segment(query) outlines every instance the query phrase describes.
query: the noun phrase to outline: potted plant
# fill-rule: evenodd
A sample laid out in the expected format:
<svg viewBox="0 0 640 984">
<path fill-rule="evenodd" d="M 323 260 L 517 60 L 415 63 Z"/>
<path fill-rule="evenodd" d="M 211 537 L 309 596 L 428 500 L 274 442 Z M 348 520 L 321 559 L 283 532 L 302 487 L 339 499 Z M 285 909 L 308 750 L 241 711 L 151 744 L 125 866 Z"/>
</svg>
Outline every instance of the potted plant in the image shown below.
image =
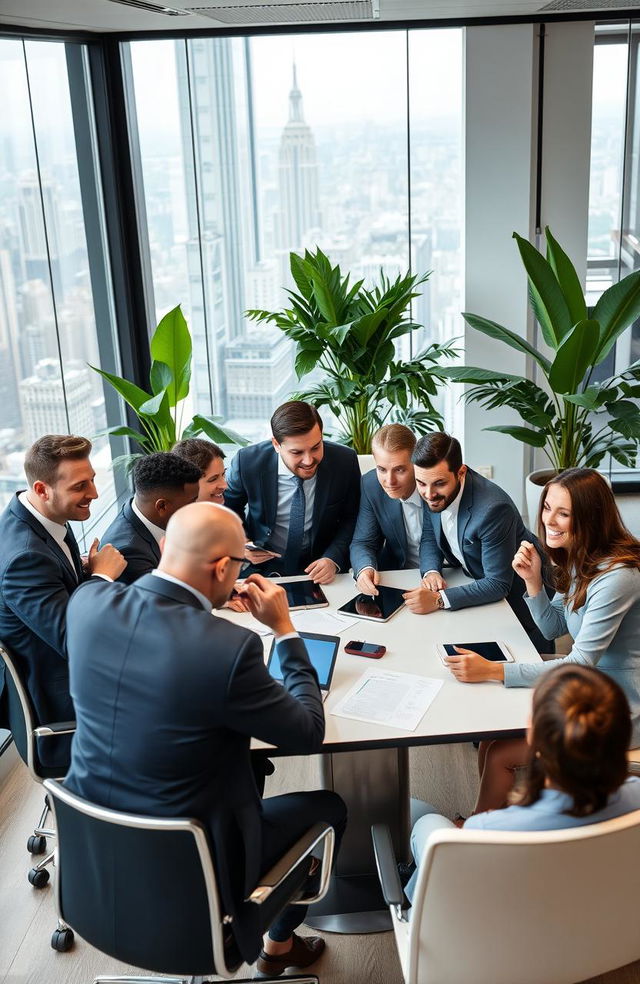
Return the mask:
<svg viewBox="0 0 640 984">
<path fill-rule="evenodd" d="M 507 434 L 519 441 L 543 450 L 553 473 L 580 466 L 597 468 L 608 452 L 622 465 L 634 467 L 640 435 L 640 361 L 605 379 L 593 380 L 594 371 L 607 357 L 621 333 L 640 315 L 640 270 L 632 273 L 604 292 L 593 309 L 589 310 L 573 263 L 546 228 L 546 257 L 524 238 L 513 232 L 528 279 L 530 304 L 551 355 L 547 356 L 514 332 L 477 314 L 462 313 L 467 325 L 533 358 L 541 386 L 526 377 L 478 367 L 453 367 L 441 370 L 441 375 L 458 382 L 473 384 L 464 394 L 466 402 L 476 402 L 489 409 L 508 406 L 521 416 L 523 425 L 493 425 L 485 429 Z M 538 485 L 545 485 L 549 471 L 528 476 Z"/>
<path fill-rule="evenodd" d="M 170 450 L 178 440 L 204 434 L 212 440 L 219 443 L 246 445 L 247 441 L 232 431 L 221 427 L 219 422 L 222 418 L 196 413 L 183 429 L 182 422 L 184 402 L 189 393 L 192 355 L 192 339 L 179 304 L 161 319 L 150 341 L 151 366 L 149 380 L 149 393 L 130 381 L 93 366 L 89 367 L 103 376 L 133 410 L 139 422 L 140 431 L 128 426 L 113 426 L 102 433 L 134 439 L 140 449 L 138 453 L 120 456 L 114 460 L 114 465 L 121 464 L 129 468 L 141 454 Z"/>
<path fill-rule="evenodd" d="M 297 344 L 295 368 L 299 380 L 318 368 L 325 374 L 322 380 L 295 394 L 295 398 L 305 399 L 317 406 L 328 406 L 342 428 L 337 438 L 363 456 L 370 453 L 372 435 L 386 422 L 404 422 L 421 435 L 442 422 L 442 416 L 432 403 L 441 379 L 440 359 L 453 357 L 457 351 L 449 344 L 431 344 L 410 361 L 396 358 L 394 340 L 420 328 L 409 317 L 410 302 L 419 295 L 418 287 L 428 279 L 428 273 L 420 277 L 408 273 L 392 282 L 381 272 L 380 283 L 370 290 L 364 289 L 362 279 L 350 286 L 350 275 L 343 276 L 339 266 L 334 266 L 317 246 L 315 252 L 305 251 L 304 256 L 290 253 L 290 267 L 298 291 L 288 289 L 289 305 L 281 311 L 250 310 L 245 313 L 250 319 L 275 325 Z"/>
</svg>

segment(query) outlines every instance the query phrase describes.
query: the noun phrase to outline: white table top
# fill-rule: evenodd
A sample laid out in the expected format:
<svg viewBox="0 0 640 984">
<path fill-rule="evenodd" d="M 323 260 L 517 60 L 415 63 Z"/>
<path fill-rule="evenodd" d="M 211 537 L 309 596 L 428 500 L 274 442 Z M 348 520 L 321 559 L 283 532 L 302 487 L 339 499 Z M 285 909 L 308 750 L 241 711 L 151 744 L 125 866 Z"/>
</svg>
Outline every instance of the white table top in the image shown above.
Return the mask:
<svg viewBox="0 0 640 984">
<path fill-rule="evenodd" d="M 325 702 L 326 732 L 324 744 L 327 752 L 476 740 L 480 738 L 521 736 L 528 720 L 532 691 L 527 688 L 506 688 L 500 683 L 463 684 L 456 681 L 437 656 L 435 644 L 496 640 L 506 643 L 517 661 L 537 661 L 540 657 L 507 603 L 501 602 L 454 611 L 440 611 L 427 615 L 416 615 L 404 608 L 384 624 L 360 618 L 340 633 L 341 645 L 337 659 L 330 693 Z M 444 684 L 414 732 L 331 715 L 331 710 L 346 694 L 362 674 L 376 668 L 442 679 Z M 317 611 L 333 612 L 357 593 L 351 575 L 338 575 L 333 584 L 322 587 L 331 605 Z M 346 654 L 343 645 L 353 638 L 387 646 L 386 655 L 378 660 Z M 409 589 L 420 583 L 417 571 L 382 572 L 382 583 Z M 250 624 L 251 616 L 225 610 L 217 613 L 239 624 Z M 449 584 L 464 583 L 467 579 L 459 572 L 444 571 Z M 270 650 L 272 638 L 264 636 L 265 654 Z"/>
</svg>

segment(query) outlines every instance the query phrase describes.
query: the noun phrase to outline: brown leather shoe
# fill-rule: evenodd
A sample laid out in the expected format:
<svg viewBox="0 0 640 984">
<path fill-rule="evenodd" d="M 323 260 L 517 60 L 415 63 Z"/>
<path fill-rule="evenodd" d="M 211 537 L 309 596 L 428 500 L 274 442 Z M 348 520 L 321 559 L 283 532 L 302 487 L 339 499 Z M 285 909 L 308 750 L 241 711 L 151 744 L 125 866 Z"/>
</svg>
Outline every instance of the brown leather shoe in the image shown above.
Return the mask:
<svg viewBox="0 0 640 984">
<path fill-rule="evenodd" d="M 299 968 L 306 968 L 315 962 L 321 955 L 325 947 L 325 941 L 320 937 L 301 937 L 293 932 L 292 937 L 292 945 L 289 951 L 279 955 L 269 955 L 262 948 L 256 964 L 257 977 L 277 977 L 290 967 Z"/>
</svg>

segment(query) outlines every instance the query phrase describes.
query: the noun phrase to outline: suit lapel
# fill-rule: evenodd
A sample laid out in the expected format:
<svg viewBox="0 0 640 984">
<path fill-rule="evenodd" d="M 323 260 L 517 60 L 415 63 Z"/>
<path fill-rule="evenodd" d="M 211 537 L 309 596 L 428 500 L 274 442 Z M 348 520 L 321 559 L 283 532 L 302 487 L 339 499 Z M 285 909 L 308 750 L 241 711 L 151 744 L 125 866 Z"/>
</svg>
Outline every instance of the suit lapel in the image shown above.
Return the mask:
<svg viewBox="0 0 640 984">
<path fill-rule="evenodd" d="M 143 524 L 133 510 L 131 505 L 132 499 L 123 508 L 123 512 L 126 519 L 131 524 L 138 534 L 148 542 L 152 549 L 158 563 L 161 557 L 161 553 L 159 545 L 156 539 L 149 529 Z"/>
<path fill-rule="evenodd" d="M 473 501 L 473 475 L 469 469 L 466 474 L 464 489 L 462 495 L 458 512 L 457 531 L 459 548 L 462 554 L 464 561 L 464 568 L 468 569 L 464 547 L 464 537 L 466 529 L 471 517 Z"/>
<path fill-rule="evenodd" d="M 18 519 L 26 523 L 33 531 L 47 546 L 62 565 L 64 579 L 69 586 L 69 590 L 73 591 L 78 584 L 78 580 L 74 569 L 70 566 L 69 559 L 57 542 L 48 532 L 45 528 L 22 504 L 17 496 L 11 501 L 11 509 Z"/>
<path fill-rule="evenodd" d="M 266 467 L 261 470 L 260 480 L 261 488 L 261 498 L 264 503 L 265 517 L 266 524 L 270 531 L 274 529 L 277 512 L 278 486 L 278 465 L 279 455 L 272 449 L 271 457 L 267 459 Z"/>
<path fill-rule="evenodd" d="M 331 486 L 331 467 L 326 461 L 326 447 L 325 450 L 325 456 L 318 467 L 316 474 L 316 484 L 315 491 L 311 533 L 312 540 L 314 539 L 318 530 L 322 516 L 329 498 L 329 494 Z"/>
</svg>

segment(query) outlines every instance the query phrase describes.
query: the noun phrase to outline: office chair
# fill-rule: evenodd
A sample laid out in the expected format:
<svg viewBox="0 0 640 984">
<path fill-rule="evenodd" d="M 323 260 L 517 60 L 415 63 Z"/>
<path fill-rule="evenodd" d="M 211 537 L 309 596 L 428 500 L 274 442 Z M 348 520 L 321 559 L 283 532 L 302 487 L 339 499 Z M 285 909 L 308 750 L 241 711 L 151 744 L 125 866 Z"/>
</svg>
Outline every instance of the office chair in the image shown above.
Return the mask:
<svg viewBox="0 0 640 984">
<path fill-rule="evenodd" d="M 540 832 L 503 832 L 445 829 L 431 833 L 420 865 L 412 906 L 408 911 L 396 869 L 389 831 L 383 824 L 372 826 L 374 849 L 383 894 L 390 909 L 405 984 L 571 984 L 600 975 L 640 958 L 637 905 L 640 891 L 640 810 L 615 819 L 568 830 Z"/>
<path fill-rule="evenodd" d="M 132 815 L 97 806 L 70 792 L 54 780 L 44 781 L 52 804 L 58 836 L 55 890 L 59 916 L 93 946 L 109 956 L 162 975 L 163 984 L 202 980 L 202 976 L 229 979 L 243 961 L 230 926 L 233 920 L 222 908 L 207 834 L 201 822 L 191 819 L 167 819 Z M 288 903 L 306 904 L 322 898 L 327 890 L 333 854 L 334 830 L 325 823 L 316 823 L 259 882 L 235 917 L 255 941 L 255 957 L 260 948 L 262 934 Z M 319 892 L 314 897 L 300 897 L 308 871 L 308 856 L 321 845 L 323 849 Z M 153 984 L 154 977 L 100 976 L 94 984 L 114 984 L 127 981 Z M 317 984 L 317 977 L 306 975 L 286 980 Z"/>
<path fill-rule="evenodd" d="M 21 677 L 18 665 L 7 647 L 0 640 L 0 656 L 5 666 L 5 684 L 7 695 L 9 727 L 19 754 L 36 782 L 41 783 L 47 778 L 60 778 L 61 767 L 45 767 L 39 759 L 37 739 L 48 739 L 71 734 L 75 731 L 75 722 L 52 723 L 37 725 L 31 700 Z M 27 850 L 34 855 L 47 854 L 44 858 L 29 871 L 28 880 L 36 888 L 43 888 L 49 881 L 48 867 L 53 861 L 53 852 L 46 854 L 48 837 L 55 837 L 55 831 L 45 826 L 49 813 L 49 801 L 45 796 L 45 804 L 39 820 L 27 842 Z"/>
</svg>

